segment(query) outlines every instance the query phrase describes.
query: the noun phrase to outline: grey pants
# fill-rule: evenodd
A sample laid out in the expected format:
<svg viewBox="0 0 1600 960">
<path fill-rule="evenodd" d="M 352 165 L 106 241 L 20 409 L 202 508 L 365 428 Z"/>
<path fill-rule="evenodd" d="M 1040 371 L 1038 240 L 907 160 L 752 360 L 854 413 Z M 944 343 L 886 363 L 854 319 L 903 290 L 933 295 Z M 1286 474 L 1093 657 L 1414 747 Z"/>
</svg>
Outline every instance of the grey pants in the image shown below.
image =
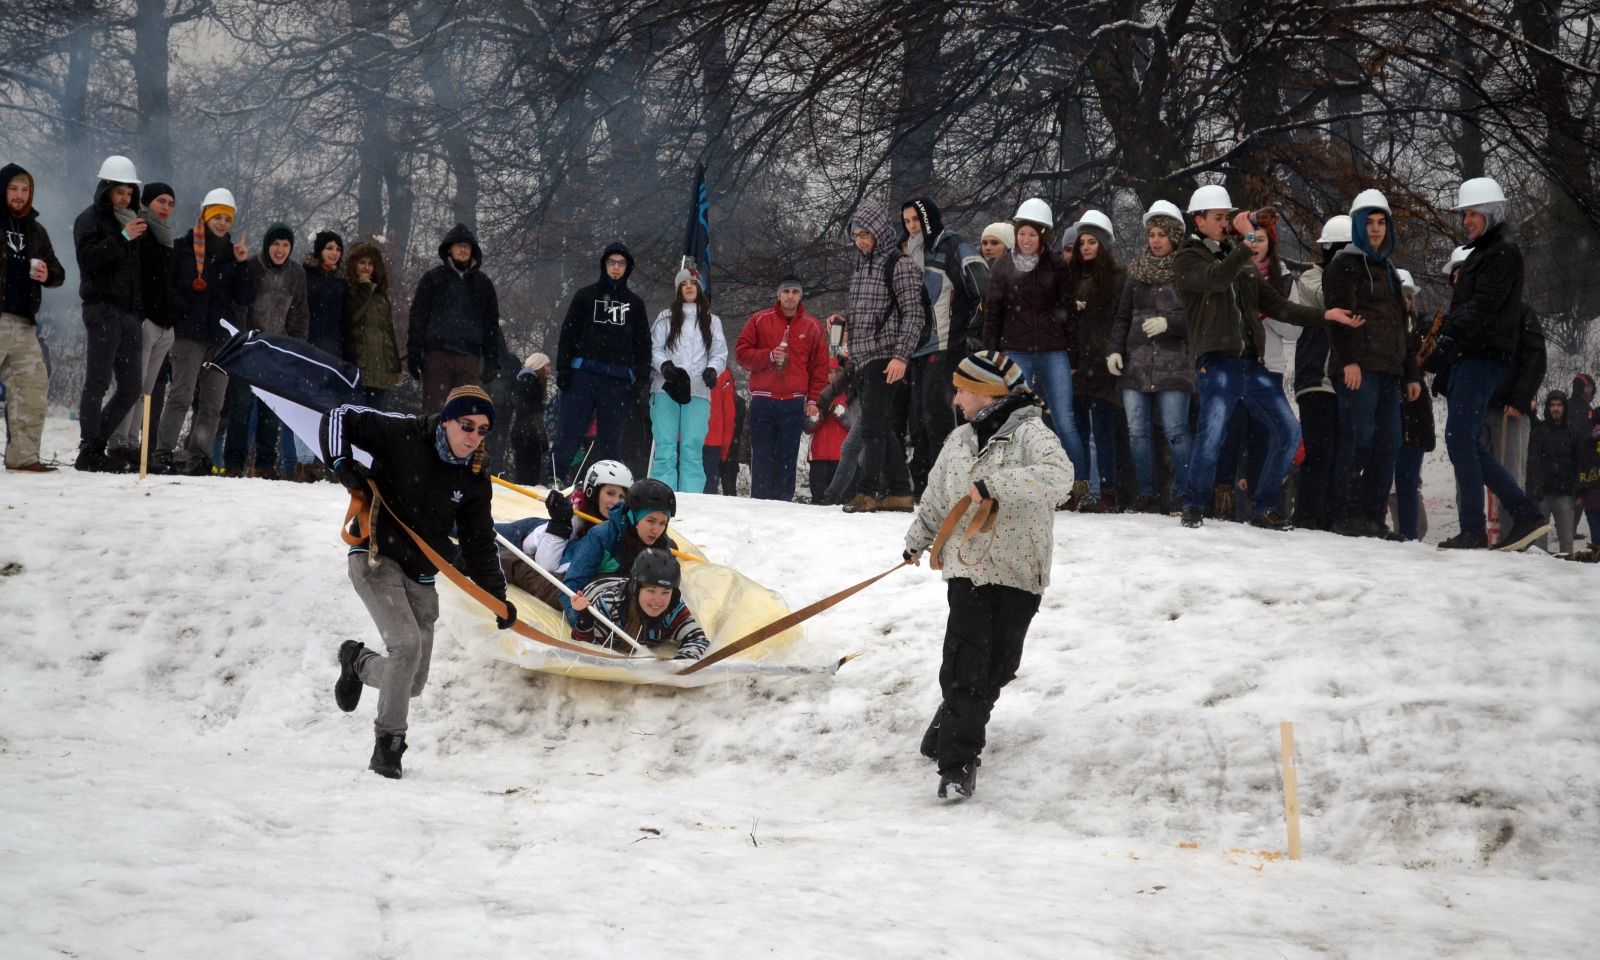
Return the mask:
<svg viewBox="0 0 1600 960">
<path fill-rule="evenodd" d="M 202 369 L 203 363 L 214 355 L 214 349 L 201 342 L 179 337 L 171 345 L 172 378 L 158 433 L 158 449 L 174 453 L 175 461 L 201 456 L 210 457 L 226 389 L 227 375 L 213 369 Z M 192 405 L 196 409 L 184 451 L 178 451 L 178 439 Z M 198 405 L 193 402 L 197 383 L 200 391 Z"/>
<path fill-rule="evenodd" d="M 142 368 L 143 372 L 142 391 L 144 395 L 152 394 L 163 363 L 174 343 L 175 333 L 171 328 L 163 328 L 146 319 L 142 323 Z M 113 448 L 138 448 L 142 418 L 142 406 L 137 405 L 125 417 L 107 445 Z M 151 442 L 153 451 L 155 440 L 153 436 Z"/>
<path fill-rule="evenodd" d="M 1555 496 L 1547 495 L 1542 498 L 1542 507 L 1545 517 L 1552 517 L 1561 553 L 1570 555 L 1573 551 L 1573 542 L 1575 534 L 1577 516 L 1573 496 Z M 1537 541 L 1540 548 L 1548 551 L 1548 533 Z"/>
<path fill-rule="evenodd" d="M 357 661 L 357 671 L 362 683 L 379 691 L 378 710 L 374 725 L 377 735 L 406 733 L 410 699 L 420 695 L 426 683 L 432 654 L 434 625 L 440 608 L 434 586 L 420 584 L 405 575 L 397 562 L 381 555 L 375 566 L 368 564 L 368 554 L 355 553 L 348 557 L 348 573 L 354 587 L 377 627 L 387 652 L 387 657 L 365 648 Z"/>
</svg>

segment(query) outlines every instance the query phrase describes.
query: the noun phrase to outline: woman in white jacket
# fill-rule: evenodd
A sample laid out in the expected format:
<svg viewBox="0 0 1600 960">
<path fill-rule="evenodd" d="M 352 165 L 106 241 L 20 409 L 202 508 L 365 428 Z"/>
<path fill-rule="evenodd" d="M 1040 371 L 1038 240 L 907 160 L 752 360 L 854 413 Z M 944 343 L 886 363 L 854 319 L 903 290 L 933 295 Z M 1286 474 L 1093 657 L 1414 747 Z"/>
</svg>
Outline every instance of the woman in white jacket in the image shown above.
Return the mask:
<svg viewBox="0 0 1600 960">
<path fill-rule="evenodd" d="M 654 449 L 650 475 L 679 492 L 704 492 L 705 484 L 702 449 L 708 430 L 710 414 L 710 392 L 727 363 L 728 349 L 720 319 L 712 313 L 710 303 L 697 279 L 686 269 L 679 272 L 675 280 L 676 295 L 670 308 L 662 311 L 651 324 L 652 352 L 652 381 L 651 414 Z"/>
</svg>

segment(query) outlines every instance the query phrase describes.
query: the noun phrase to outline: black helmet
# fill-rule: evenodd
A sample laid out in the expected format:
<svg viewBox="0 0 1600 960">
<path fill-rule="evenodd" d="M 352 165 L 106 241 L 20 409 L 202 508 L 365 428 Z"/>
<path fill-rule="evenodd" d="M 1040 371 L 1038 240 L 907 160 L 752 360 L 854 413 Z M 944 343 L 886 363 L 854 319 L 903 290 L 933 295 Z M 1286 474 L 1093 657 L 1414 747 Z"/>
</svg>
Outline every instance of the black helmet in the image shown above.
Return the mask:
<svg viewBox="0 0 1600 960">
<path fill-rule="evenodd" d="M 635 522 L 652 512 L 665 512 L 670 519 L 675 516 L 676 501 L 674 491 L 660 480 L 652 478 L 638 479 L 629 489 L 626 501 L 631 520 Z"/>
<path fill-rule="evenodd" d="M 656 586 L 669 588 L 676 592 L 680 587 L 681 569 L 675 557 L 667 550 L 651 547 L 643 550 L 635 557 L 631 572 L 630 581 L 635 588 L 643 586 Z"/>
</svg>

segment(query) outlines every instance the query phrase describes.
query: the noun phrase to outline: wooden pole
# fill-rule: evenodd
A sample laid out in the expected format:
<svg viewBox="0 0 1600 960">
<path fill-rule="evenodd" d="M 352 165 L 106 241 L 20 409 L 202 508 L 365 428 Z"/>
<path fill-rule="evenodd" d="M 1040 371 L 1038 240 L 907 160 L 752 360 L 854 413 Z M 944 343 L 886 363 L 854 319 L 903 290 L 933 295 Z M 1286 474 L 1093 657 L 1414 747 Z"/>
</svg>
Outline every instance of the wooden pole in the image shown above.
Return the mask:
<svg viewBox="0 0 1600 960">
<path fill-rule="evenodd" d="M 148 471 L 149 442 L 152 401 L 151 394 L 145 393 L 142 398 L 142 419 L 140 457 L 140 480 L 146 479 Z"/>
<path fill-rule="evenodd" d="M 1297 773 L 1294 760 L 1295 746 L 1293 723 L 1286 721 L 1280 723 L 1284 800 L 1288 834 L 1288 855 L 1291 860 L 1301 860 L 1301 847 L 1300 816 L 1297 785 Z"/>
</svg>

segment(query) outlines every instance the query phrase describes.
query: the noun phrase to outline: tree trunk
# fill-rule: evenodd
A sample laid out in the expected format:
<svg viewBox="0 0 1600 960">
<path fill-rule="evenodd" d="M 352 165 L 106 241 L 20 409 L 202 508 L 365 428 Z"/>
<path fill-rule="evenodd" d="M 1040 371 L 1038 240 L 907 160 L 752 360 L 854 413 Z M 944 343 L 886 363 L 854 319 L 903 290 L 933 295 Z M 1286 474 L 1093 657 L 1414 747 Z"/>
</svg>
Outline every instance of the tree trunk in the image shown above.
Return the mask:
<svg viewBox="0 0 1600 960">
<path fill-rule="evenodd" d="M 440 138 L 455 185 L 451 208 L 454 221 L 464 223 L 476 233 L 480 182 L 468 128 L 463 119 L 465 101 L 448 59 L 449 43 L 430 50 L 421 66 L 436 105 L 436 120 L 440 128 Z M 406 11 L 413 38 L 421 41 L 438 30 L 441 24 L 430 8 L 414 2 L 407 6 Z"/>
<path fill-rule="evenodd" d="M 1453 70 L 1458 80 L 1456 87 L 1460 114 L 1456 122 L 1456 133 L 1451 139 L 1459 161 L 1461 178 L 1467 179 L 1485 176 L 1485 153 L 1483 132 L 1474 115 L 1483 105 L 1483 101 L 1469 81 L 1476 75 L 1478 69 L 1474 54 L 1474 46 L 1465 31 L 1458 33 L 1454 45 Z"/>
<path fill-rule="evenodd" d="M 938 129 L 937 112 L 933 107 L 940 85 L 940 51 L 944 34 L 944 12 L 942 7 L 935 7 L 917 19 L 915 30 L 906 32 L 903 44 L 903 64 L 899 101 L 890 148 L 891 207 L 909 198 L 932 192 L 934 187 L 934 151 Z"/>
<path fill-rule="evenodd" d="M 137 139 L 141 150 L 141 162 L 146 165 L 143 179 L 171 178 L 174 174 L 172 155 L 171 122 L 169 93 L 170 25 L 166 15 L 166 0 L 136 0 L 134 21 L 135 51 L 133 62 L 139 123 Z"/>
<path fill-rule="evenodd" d="M 64 131 L 65 154 L 68 159 L 69 168 L 65 173 L 70 182 L 85 182 L 97 168 L 88 120 L 88 90 L 94 50 L 95 30 L 84 24 L 67 38 L 67 69 L 63 84 L 61 105 Z"/>
</svg>

